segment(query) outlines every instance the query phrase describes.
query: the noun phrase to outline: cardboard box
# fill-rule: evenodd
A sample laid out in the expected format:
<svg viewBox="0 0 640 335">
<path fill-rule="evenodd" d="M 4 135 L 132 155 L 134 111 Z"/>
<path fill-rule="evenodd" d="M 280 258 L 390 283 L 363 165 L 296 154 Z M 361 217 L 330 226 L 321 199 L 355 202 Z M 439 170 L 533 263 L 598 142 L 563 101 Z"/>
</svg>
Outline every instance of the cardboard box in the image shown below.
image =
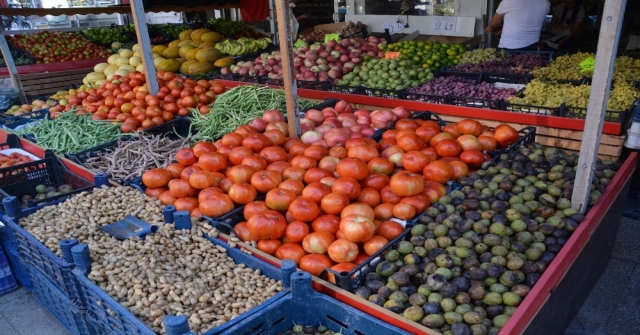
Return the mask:
<svg viewBox="0 0 640 335">
<path fill-rule="evenodd" d="M 346 22 L 340 22 L 336 23 L 332 23 L 328 24 L 316 25 L 314 28 L 315 31 L 321 30 L 330 31 L 337 31 L 342 29 L 346 24 Z"/>
</svg>

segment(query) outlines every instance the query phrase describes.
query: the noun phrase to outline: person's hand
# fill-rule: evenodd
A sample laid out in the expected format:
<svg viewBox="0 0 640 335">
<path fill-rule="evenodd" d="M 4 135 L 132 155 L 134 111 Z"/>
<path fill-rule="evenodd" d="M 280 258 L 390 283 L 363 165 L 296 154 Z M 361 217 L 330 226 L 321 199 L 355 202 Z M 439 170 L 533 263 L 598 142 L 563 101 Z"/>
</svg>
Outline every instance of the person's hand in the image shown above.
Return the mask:
<svg viewBox="0 0 640 335">
<path fill-rule="evenodd" d="M 306 13 L 301 15 L 296 19 L 300 20 L 309 18 L 310 14 L 308 13 Z"/>
<path fill-rule="evenodd" d="M 490 25 L 485 28 L 485 33 L 492 33 L 493 31 L 493 29 Z"/>
</svg>

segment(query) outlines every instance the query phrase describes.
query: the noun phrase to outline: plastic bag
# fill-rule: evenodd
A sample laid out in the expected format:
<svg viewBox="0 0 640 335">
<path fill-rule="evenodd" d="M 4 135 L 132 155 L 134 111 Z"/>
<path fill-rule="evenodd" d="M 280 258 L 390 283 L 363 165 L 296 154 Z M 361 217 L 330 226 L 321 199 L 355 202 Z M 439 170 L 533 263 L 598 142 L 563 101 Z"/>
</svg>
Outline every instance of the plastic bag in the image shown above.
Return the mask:
<svg viewBox="0 0 640 335">
<path fill-rule="evenodd" d="M 0 79 L 0 112 L 4 112 L 14 105 L 21 105 L 20 94 L 18 89 L 14 88 L 11 82 L 10 78 Z"/>
</svg>

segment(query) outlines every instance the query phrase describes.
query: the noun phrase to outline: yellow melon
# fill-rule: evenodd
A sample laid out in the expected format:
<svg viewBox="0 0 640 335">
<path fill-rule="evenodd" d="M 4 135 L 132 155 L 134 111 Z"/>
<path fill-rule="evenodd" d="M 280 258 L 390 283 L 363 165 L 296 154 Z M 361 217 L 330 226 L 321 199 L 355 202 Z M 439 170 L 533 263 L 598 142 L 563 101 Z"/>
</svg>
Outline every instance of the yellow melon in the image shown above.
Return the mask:
<svg viewBox="0 0 640 335">
<path fill-rule="evenodd" d="M 195 47 L 199 47 L 202 43 L 201 41 L 191 41 L 190 45 L 191 45 Z"/>
<path fill-rule="evenodd" d="M 110 64 L 106 63 L 99 63 L 94 66 L 94 71 L 97 72 L 103 73 L 104 69 Z"/>
<path fill-rule="evenodd" d="M 141 58 L 137 56 L 132 56 L 134 57 L 129 58 L 129 63 L 130 65 L 135 67 L 142 63 L 142 59 Z"/>
<path fill-rule="evenodd" d="M 167 46 L 163 45 L 157 45 L 152 47 L 152 52 L 154 52 L 158 54 L 163 54 L 163 52 L 166 48 L 167 50 Z"/>
<path fill-rule="evenodd" d="M 158 58 L 162 58 L 162 55 L 157 53 L 152 53 L 152 58 L 154 59 Z"/>
<path fill-rule="evenodd" d="M 196 59 L 200 62 L 205 62 L 212 63 L 216 61 L 218 59 L 222 57 L 222 55 L 220 51 L 214 48 L 203 48 L 198 51 L 196 55 Z"/>
<path fill-rule="evenodd" d="M 177 72 L 180 68 L 180 64 L 177 60 L 173 59 L 167 59 L 160 62 L 160 63 L 156 65 L 156 68 L 161 71 Z"/>
<path fill-rule="evenodd" d="M 190 35 L 191 40 L 196 41 L 200 41 L 202 36 L 207 33 L 211 32 L 211 30 L 204 28 L 200 28 L 202 29 L 197 29 L 193 31 Z"/>
<path fill-rule="evenodd" d="M 144 69 L 144 64 L 138 64 L 140 65 L 136 66 L 136 71 L 142 72 L 143 70 L 144 72 L 145 67 Z"/>
<path fill-rule="evenodd" d="M 192 32 L 195 31 L 192 29 L 188 29 L 183 31 L 179 34 L 179 39 L 183 41 L 185 40 L 189 40 Z"/>
<path fill-rule="evenodd" d="M 130 65 L 123 65 L 119 67 L 119 71 L 120 69 L 124 69 L 130 72 L 135 71 L 135 67 Z"/>
<path fill-rule="evenodd" d="M 127 58 L 129 58 L 133 56 L 133 51 L 129 49 L 120 49 L 119 52 L 120 57 Z"/>
<path fill-rule="evenodd" d="M 213 69 L 213 65 L 209 63 L 203 62 L 197 62 L 190 64 L 187 70 L 187 74 L 192 75 L 198 75 L 205 74 L 212 70 Z"/>
<path fill-rule="evenodd" d="M 191 50 L 195 49 L 195 47 L 190 45 L 188 45 L 181 47 L 179 50 L 179 55 L 181 58 L 185 58 L 186 53 Z"/>
<path fill-rule="evenodd" d="M 173 48 L 167 48 L 162 54 L 164 58 L 169 58 L 174 59 L 179 57 L 179 48 L 175 47 L 171 47 Z"/>
<path fill-rule="evenodd" d="M 196 56 L 199 51 L 202 51 L 199 49 L 195 48 L 190 50 L 183 56 L 188 60 L 196 60 Z"/>
<path fill-rule="evenodd" d="M 201 48 L 210 47 L 216 47 L 214 46 L 218 43 L 211 41 L 202 41 L 200 45 Z"/>
<path fill-rule="evenodd" d="M 182 64 L 188 60 L 185 58 L 177 58 L 176 60 Z"/>
<path fill-rule="evenodd" d="M 130 71 L 126 69 L 122 69 L 122 68 L 114 72 L 115 75 L 118 75 L 122 77 L 125 77 L 129 75 Z"/>
<path fill-rule="evenodd" d="M 88 74 L 87 74 L 85 78 L 87 81 L 88 82 L 92 84 L 99 80 L 103 79 L 102 80 L 106 79 L 105 75 L 103 73 L 99 72 L 92 72 Z"/>
<path fill-rule="evenodd" d="M 114 55 L 109 56 L 107 60 L 107 63 L 110 64 L 115 64 L 116 58 L 117 60 L 120 56 L 117 54 L 112 54 Z"/>
<path fill-rule="evenodd" d="M 154 64 L 155 65 L 156 65 L 165 60 L 165 58 L 159 57 L 161 58 L 156 58 L 153 60 Z"/>
<path fill-rule="evenodd" d="M 140 48 L 139 43 L 138 45 L 137 43 L 133 45 L 131 50 L 135 52 L 136 51 L 140 51 Z"/>
<path fill-rule="evenodd" d="M 188 70 L 192 63 L 193 64 L 197 63 L 197 61 L 193 60 L 187 60 L 187 61 L 181 64 L 179 71 L 182 74 L 189 74 L 188 71 Z"/>
<path fill-rule="evenodd" d="M 179 45 L 181 41 L 182 40 L 173 40 L 175 41 L 171 41 L 168 45 L 168 47 L 175 47 L 179 46 Z"/>
<path fill-rule="evenodd" d="M 221 58 L 217 60 L 214 62 L 214 66 L 219 67 L 227 67 L 234 63 L 234 59 L 229 57 L 224 57 L 226 58 Z"/>
<path fill-rule="evenodd" d="M 220 33 L 216 32 L 208 32 L 201 36 L 200 40 L 204 42 L 217 42 L 221 40 L 222 39 L 222 35 Z"/>
<path fill-rule="evenodd" d="M 113 73 L 119 69 L 119 66 L 115 64 L 112 64 L 108 66 L 103 70 L 103 73 L 106 75 Z"/>
</svg>

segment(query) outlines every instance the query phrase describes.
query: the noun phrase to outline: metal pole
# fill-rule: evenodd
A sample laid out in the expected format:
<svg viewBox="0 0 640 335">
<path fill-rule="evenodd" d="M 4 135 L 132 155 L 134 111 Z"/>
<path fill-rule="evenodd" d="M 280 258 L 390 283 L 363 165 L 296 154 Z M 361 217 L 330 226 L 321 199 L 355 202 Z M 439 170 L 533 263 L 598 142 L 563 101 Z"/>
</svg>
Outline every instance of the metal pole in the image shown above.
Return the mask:
<svg viewBox="0 0 640 335">
<path fill-rule="evenodd" d="M 150 94 L 155 95 L 159 92 L 159 85 L 156 76 L 155 66 L 153 61 L 151 44 L 146 21 L 145 13 L 142 0 L 130 0 L 132 15 L 136 30 L 137 40 L 139 45 L 139 49 L 144 67 L 144 72 L 149 91 Z"/>
<path fill-rule="evenodd" d="M 19 92 L 22 103 L 24 104 L 28 103 L 19 76 L 18 71 L 16 67 L 7 42 L 4 33 L 4 28 L 2 24 L 0 24 L 0 51 L 2 54 L 8 69 L 11 79 L 13 87 L 17 89 Z"/>
<path fill-rule="evenodd" d="M 584 213 L 589 203 L 592 179 L 597 159 L 597 155 L 602 133 L 602 129 L 607 108 L 612 76 L 626 4 L 626 0 L 606 0 L 605 3 L 596 56 L 596 62 L 590 94 L 584 131 L 584 136 L 582 141 L 577 171 L 572 198 L 572 208 Z"/>
<path fill-rule="evenodd" d="M 277 0 L 276 6 L 281 55 L 283 70 L 283 77 L 287 109 L 289 132 L 289 137 L 295 138 L 299 137 L 299 122 L 298 113 L 299 109 L 298 105 L 297 84 L 294 71 L 294 64 L 293 41 L 296 36 L 292 36 L 292 29 L 290 17 L 292 14 L 286 0 Z"/>
</svg>

